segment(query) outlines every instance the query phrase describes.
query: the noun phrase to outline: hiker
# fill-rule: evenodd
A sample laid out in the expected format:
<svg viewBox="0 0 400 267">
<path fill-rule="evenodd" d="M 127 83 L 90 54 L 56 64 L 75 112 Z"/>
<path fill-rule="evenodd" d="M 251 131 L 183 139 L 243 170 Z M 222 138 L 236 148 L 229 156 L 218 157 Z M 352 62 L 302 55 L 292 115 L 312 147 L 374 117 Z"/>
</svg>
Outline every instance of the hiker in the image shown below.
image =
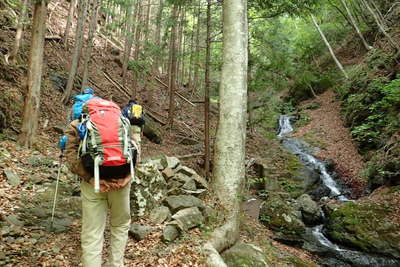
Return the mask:
<svg viewBox="0 0 400 267">
<path fill-rule="evenodd" d="M 101 266 L 102 260 L 102 251 L 107 212 L 110 208 L 111 246 L 110 258 L 108 262 L 109 266 L 123 266 L 124 253 L 128 237 L 128 231 L 131 223 L 130 210 L 130 187 L 134 178 L 133 171 L 135 158 L 134 153 L 124 154 L 132 149 L 138 151 L 140 142 L 140 135 L 132 135 L 129 122 L 121 113 L 120 108 L 114 103 L 96 97 L 89 100 L 84 104 L 82 119 L 86 114 L 86 118 L 79 120 L 72 120 L 66 132 L 68 139 L 66 146 L 66 156 L 69 169 L 74 173 L 78 175 L 81 181 L 82 215 L 82 229 L 81 233 L 82 261 L 84 267 Z M 104 152 L 102 160 L 104 165 L 98 167 L 97 155 L 94 160 L 90 153 L 84 151 L 86 146 L 93 150 L 93 142 L 101 142 L 102 138 L 89 136 L 95 134 L 94 131 L 99 134 L 109 131 L 115 127 L 115 132 L 108 133 L 107 137 L 113 137 L 115 142 L 125 139 L 122 135 L 129 138 L 129 144 L 132 140 L 133 147 L 126 147 L 125 143 L 120 146 L 107 146 L 103 144 L 97 144 L 96 149 L 102 148 Z M 124 159 L 127 154 L 129 160 L 118 166 L 105 166 L 105 162 Z M 114 149 L 119 150 L 120 156 L 116 155 Z M 111 154 L 107 154 L 106 149 L 110 149 Z M 87 160 L 92 162 L 87 167 Z M 96 184 L 98 187 L 99 192 L 96 192 Z M 112 119 L 110 114 L 116 115 Z M 128 125 L 128 132 L 124 131 Z M 98 180 L 98 185 L 96 181 L 96 172 Z M 93 123 L 97 127 L 92 127 Z"/>
<path fill-rule="evenodd" d="M 143 108 L 141 105 L 139 105 L 135 99 L 130 99 L 132 100 L 129 100 L 126 106 L 122 108 L 122 113 L 125 117 L 129 119 L 131 126 L 132 132 L 131 132 L 134 139 L 138 142 L 140 147 L 141 137 L 142 132 L 143 134 L 143 130 L 145 123 Z M 140 152 L 139 150 L 138 156 L 140 156 Z"/>
</svg>

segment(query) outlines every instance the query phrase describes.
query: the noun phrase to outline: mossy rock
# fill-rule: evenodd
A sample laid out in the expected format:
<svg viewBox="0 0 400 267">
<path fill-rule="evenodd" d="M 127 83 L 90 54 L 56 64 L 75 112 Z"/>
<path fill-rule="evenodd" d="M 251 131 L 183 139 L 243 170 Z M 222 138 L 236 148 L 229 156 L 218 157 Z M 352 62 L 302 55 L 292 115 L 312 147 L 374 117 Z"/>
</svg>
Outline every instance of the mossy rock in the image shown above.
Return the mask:
<svg viewBox="0 0 400 267">
<path fill-rule="evenodd" d="M 382 254 L 395 257 L 400 259 L 400 224 L 393 219 L 396 202 L 391 203 L 391 199 L 395 199 L 395 196 L 388 196 L 386 192 L 387 197 L 382 200 L 376 201 L 369 199 L 364 199 L 358 202 L 349 202 L 344 204 L 332 212 L 329 217 L 326 227 L 329 237 L 333 240 L 351 247 L 355 247 L 367 252 Z"/>
<path fill-rule="evenodd" d="M 301 240 L 301 236 L 305 233 L 305 224 L 301 221 L 302 216 L 301 213 L 296 205 L 296 203 L 288 201 L 277 194 L 271 194 L 266 202 L 262 206 L 260 212 L 260 221 L 268 227 L 280 233 L 280 236 L 284 236 L 289 237 L 290 240 L 297 239 Z"/>
<path fill-rule="evenodd" d="M 262 249 L 254 245 L 241 242 L 239 242 L 223 253 L 222 256 L 224 260 L 228 267 L 266 267 L 271 266 L 267 262 L 266 258 Z"/>
</svg>

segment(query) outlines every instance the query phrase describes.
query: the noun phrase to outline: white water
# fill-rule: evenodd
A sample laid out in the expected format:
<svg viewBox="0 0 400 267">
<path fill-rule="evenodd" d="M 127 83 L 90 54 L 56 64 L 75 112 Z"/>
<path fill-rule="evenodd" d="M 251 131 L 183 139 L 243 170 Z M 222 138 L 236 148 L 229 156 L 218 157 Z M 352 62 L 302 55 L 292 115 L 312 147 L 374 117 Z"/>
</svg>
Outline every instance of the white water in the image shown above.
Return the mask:
<svg viewBox="0 0 400 267">
<path fill-rule="evenodd" d="M 315 168 L 319 170 L 321 179 L 325 186 L 326 186 L 330 189 L 332 197 L 338 197 L 338 200 L 343 201 L 348 201 L 347 197 L 343 196 L 337 184 L 329 173 L 326 169 L 325 164 L 311 155 L 304 151 L 305 150 L 298 141 L 290 138 L 286 137 L 289 133 L 293 132 L 293 128 L 290 121 L 291 116 L 285 115 L 281 115 L 279 121 L 279 132 L 278 137 L 287 141 L 285 145 L 287 149 L 299 156 L 302 160 L 311 165 Z"/>
<path fill-rule="evenodd" d="M 322 232 L 323 225 L 319 225 L 312 228 L 312 234 L 320 243 L 321 244 L 332 249 L 339 251 L 343 251 L 344 250 L 340 248 L 335 244 L 333 244 L 330 240 L 326 238 Z"/>
</svg>

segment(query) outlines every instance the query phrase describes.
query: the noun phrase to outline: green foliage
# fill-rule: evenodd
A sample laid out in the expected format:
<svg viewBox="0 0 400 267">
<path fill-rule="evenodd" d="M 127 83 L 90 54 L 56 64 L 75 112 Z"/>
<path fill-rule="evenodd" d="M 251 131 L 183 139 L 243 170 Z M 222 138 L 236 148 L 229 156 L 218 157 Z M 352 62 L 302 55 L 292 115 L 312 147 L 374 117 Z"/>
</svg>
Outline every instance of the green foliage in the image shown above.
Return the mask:
<svg viewBox="0 0 400 267">
<path fill-rule="evenodd" d="M 365 150 L 375 149 L 381 147 L 390 135 L 400 128 L 400 124 L 397 117 L 400 107 L 400 77 L 391 81 L 384 77 L 380 77 L 366 83 L 365 78 L 356 81 L 350 86 L 361 86 L 365 84 L 366 88 L 358 88 L 363 91 L 350 94 L 346 94 L 346 91 L 354 91 L 354 87 L 346 90 L 344 95 L 345 99 L 344 104 L 345 117 L 347 122 L 352 128 L 352 134 L 355 140 L 359 142 L 362 149 Z"/>
</svg>

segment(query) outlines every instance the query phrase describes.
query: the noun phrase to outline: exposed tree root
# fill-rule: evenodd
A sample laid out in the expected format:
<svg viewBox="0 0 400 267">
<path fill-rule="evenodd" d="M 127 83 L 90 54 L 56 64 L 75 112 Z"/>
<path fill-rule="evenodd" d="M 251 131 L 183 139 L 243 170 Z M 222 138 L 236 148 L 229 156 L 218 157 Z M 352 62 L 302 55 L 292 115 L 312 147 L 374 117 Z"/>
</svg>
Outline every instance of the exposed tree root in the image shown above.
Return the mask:
<svg viewBox="0 0 400 267">
<path fill-rule="evenodd" d="M 223 267 L 227 266 L 224 261 L 220 254 L 220 252 L 225 250 L 233 245 L 237 240 L 239 236 L 239 218 L 236 212 L 232 215 L 227 218 L 227 222 L 220 227 L 214 230 L 211 237 L 205 244 L 203 247 L 203 251 L 206 257 L 206 261 L 208 266 L 213 267 Z"/>
</svg>

